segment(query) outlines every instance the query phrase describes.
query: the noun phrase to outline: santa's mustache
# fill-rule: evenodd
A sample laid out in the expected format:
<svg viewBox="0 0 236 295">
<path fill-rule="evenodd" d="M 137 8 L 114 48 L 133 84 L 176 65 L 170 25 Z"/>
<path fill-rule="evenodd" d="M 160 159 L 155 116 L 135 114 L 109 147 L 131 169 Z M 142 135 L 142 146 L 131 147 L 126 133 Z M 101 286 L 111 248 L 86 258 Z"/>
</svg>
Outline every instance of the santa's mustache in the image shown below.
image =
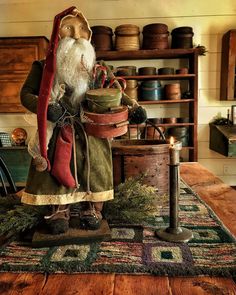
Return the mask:
<svg viewBox="0 0 236 295">
<path fill-rule="evenodd" d="M 57 51 L 57 66 L 59 67 L 64 65 L 68 63 L 68 65 L 74 66 L 82 60 L 85 64 L 89 71 L 91 70 L 94 64 L 95 60 L 95 52 L 93 47 L 89 41 L 85 39 L 81 38 L 77 39 L 74 39 L 70 37 L 65 37 L 59 41 L 59 45 Z"/>
</svg>

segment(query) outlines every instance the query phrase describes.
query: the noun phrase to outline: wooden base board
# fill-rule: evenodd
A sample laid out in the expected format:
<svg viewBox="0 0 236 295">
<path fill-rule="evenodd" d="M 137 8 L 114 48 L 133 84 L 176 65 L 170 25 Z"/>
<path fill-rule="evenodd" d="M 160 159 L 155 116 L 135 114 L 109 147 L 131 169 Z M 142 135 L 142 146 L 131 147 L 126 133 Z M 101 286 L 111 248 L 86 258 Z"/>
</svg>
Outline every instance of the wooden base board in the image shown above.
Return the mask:
<svg viewBox="0 0 236 295">
<path fill-rule="evenodd" d="M 70 228 L 69 229 L 66 233 L 57 235 L 53 235 L 46 232 L 45 229 L 40 229 L 36 230 L 33 236 L 32 241 L 32 246 L 37 248 L 40 247 L 58 246 L 72 244 L 84 244 L 98 241 L 107 240 L 111 238 L 111 231 L 108 224 L 106 220 L 103 219 L 101 223 L 101 227 L 97 230 L 84 230 L 80 229 Z"/>
</svg>

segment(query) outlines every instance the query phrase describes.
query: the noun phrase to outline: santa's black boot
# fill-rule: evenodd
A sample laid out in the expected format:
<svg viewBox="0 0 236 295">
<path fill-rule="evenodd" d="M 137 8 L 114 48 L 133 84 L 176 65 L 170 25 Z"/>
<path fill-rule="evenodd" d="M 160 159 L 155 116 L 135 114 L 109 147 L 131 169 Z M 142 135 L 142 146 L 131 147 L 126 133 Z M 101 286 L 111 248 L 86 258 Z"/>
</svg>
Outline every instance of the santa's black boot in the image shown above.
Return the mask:
<svg viewBox="0 0 236 295">
<path fill-rule="evenodd" d="M 53 205 L 51 214 L 44 217 L 46 221 L 47 226 L 50 234 L 54 235 L 66 233 L 68 231 L 69 227 L 69 222 L 70 214 L 69 205 Z"/>
<path fill-rule="evenodd" d="M 103 202 L 88 202 L 88 209 L 83 211 L 81 211 L 80 218 L 80 227 L 81 229 L 92 230 L 96 230 L 100 228 L 102 219 L 102 214 Z"/>
</svg>

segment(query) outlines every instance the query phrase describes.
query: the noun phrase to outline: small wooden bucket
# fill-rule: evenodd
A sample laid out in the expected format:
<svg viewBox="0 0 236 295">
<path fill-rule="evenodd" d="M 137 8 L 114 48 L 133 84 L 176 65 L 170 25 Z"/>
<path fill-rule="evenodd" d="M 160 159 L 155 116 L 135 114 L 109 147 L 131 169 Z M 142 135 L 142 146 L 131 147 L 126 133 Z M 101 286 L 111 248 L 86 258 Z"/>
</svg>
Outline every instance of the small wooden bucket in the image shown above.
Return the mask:
<svg viewBox="0 0 236 295">
<path fill-rule="evenodd" d="M 157 188 L 160 195 L 168 193 L 169 183 L 169 170 L 168 166 L 169 160 L 169 144 L 166 143 L 166 141 L 156 140 L 113 140 L 112 143 L 113 167 L 113 173 L 114 185 L 117 185 L 124 181 L 128 178 L 137 176 L 143 173 L 146 173 L 143 182 L 148 185 L 153 186 Z"/>
</svg>

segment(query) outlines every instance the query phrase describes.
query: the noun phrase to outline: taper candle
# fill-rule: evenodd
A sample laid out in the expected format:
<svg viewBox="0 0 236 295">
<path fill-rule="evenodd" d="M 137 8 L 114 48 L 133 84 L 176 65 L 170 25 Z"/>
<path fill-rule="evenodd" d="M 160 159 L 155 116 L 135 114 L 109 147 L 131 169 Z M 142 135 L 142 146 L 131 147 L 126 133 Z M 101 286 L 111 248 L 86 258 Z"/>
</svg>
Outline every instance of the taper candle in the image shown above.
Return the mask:
<svg viewBox="0 0 236 295">
<path fill-rule="evenodd" d="M 180 151 L 182 147 L 182 143 L 178 141 L 176 142 L 175 143 L 174 137 L 170 137 L 170 141 L 169 152 L 170 160 L 169 164 L 172 165 L 178 165 L 179 163 L 179 151 Z"/>
</svg>

